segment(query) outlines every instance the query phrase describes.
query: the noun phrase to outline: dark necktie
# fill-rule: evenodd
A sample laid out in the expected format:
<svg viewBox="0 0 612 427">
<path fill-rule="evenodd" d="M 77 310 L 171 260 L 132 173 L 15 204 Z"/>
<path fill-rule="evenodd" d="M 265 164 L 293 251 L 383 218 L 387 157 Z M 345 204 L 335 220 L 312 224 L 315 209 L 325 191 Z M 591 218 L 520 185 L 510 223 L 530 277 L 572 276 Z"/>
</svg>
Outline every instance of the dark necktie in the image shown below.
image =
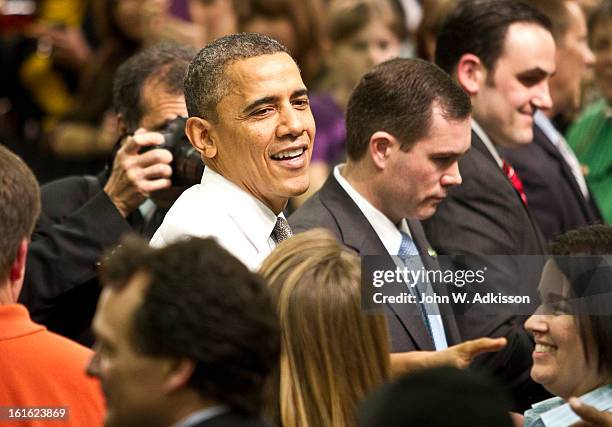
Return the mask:
<svg viewBox="0 0 612 427">
<path fill-rule="evenodd" d="M 276 223 L 272 232 L 272 237 L 277 244 L 293 236 L 292 231 L 288 223 L 284 217 L 278 216 Z"/>
<path fill-rule="evenodd" d="M 506 175 L 514 189 L 516 190 L 520 197 L 524 205 L 527 206 L 527 199 L 526 195 L 524 191 L 523 184 L 519 177 L 516 173 L 512 166 L 504 160 L 502 162 L 502 170 Z"/>
</svg>

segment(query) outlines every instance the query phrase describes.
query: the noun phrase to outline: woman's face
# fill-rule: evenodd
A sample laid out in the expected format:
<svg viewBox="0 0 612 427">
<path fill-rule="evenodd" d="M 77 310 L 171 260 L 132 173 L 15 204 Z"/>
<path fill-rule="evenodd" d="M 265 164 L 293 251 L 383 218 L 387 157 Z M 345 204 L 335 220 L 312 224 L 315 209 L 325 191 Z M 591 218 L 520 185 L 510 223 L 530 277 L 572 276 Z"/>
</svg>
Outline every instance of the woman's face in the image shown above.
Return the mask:
<svg viewBox="0 0 612 427">
<path fill-rule="evenodd" d="M 336 43 L 333 50 L 334 54 L 332 64 L 336 64 L 338 68 L 338 72 L 346 78 L 351 87 L 357 84 L 362 75 L 369 71 L 372 67 L 389 59 L 395 58 L 399 55 L 401 46 L 400 41 L 390 29 L 380 20 L 372 20 L 362 29 L 354 35 Z"/>
<path fill-rule="evenodd" d="M 580 335 L 576 317 L 569 314 L 568 298 L 570 286 L 567 280 L 554 262 L 548 261 L 544 268 L 538 289 L 542 304 L 536 312 L 525 322 L 525 328 L 533 334 L 536 343 L 533 355 L 533 365 L 531 371 L 531 376 L 534 381 L 541 384 L 550 392 L 566 399 L 571 396 L 579 396 L 600 386 L 603 382 L 597 370 L 597 358 L 596 351 L 591 338 L 588 344 L 590 360 L 587 362 Z"/>
</svg>

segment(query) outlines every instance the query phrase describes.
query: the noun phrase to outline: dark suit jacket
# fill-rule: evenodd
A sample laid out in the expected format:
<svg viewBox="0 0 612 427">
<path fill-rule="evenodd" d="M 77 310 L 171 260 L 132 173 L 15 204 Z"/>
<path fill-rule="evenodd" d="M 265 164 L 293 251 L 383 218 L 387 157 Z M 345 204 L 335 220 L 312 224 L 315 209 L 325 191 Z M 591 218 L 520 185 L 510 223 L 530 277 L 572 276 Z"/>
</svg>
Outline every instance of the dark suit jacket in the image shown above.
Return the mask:
<svg viewBox="0 0 612 427">
<path fill-rule="evenodd" d="M 471 149 L 458 161 L 463 184 L 450 190 L 447 199 L 440 204 L 435 215 L 423 223 L 427 237 L 438 253 L 448 255 L 470 255 L 470 257 L 456 257 L 457 268 L 472 269 L 481 261 L 488 266 L 485 286 L 488 291 L 515 294 L 519 285 L 521 293 L 530 296 L 532 301 L 537 301 L 537 285 L 544 259 L 538 256 L 530 257 L 530 265 L 524 265 L 521 260 L 508 258 L 502 263 L 489 255 L 540 255 L 545 253 L 545 243 L 538 228 L 518 194 L 480 138 L 473 131 Z M 477 304 L 472 307 L 470 314 L 457 317 L 460 332 L 466 340 L 484 336 L 506 336 L 509 342 L 504 351 L 484 356 L 477 360 L 477 365 L 483 365 L 498 375 L 506 385 L 510 386 L 519 408 L 526 408 L 528 404 L 542 399 L 547 394 L 540 394 L 543 389 L 534 385 L 529 374 L 532 362 L 533 341 L 522 326 L 527 317 L 514 314 L 510 310 L 502 312 L 497 305 Z"/>
<path fill-rule="evenodd" d="M 53 331 L 86 345 L 91 345 L 93 341 L 90 328 L 100 291 L 97 275 L 97 264 L 105 250 L 117 244 L 125 233 L 134 231 L 134 215 L 127 220 L 122 217 L 107 195 L 102 190 L 107 177 L 104 173 L 97 176 L 76 176 L 64 178 L 45 185 L 41 188 L 42 212 L 35 229 L 29 249 L 24 285 L 18 300 L 28 307 L 33 320 L 46 326 Z"/>
<path fill-rule="evenodd" d="M 300 208 L 290 216 L 288 220 L 294 232 L 299 232 L 318 227 L 322 227 L 331 231 L 342 243 L 362 256 L 369 255 L 383 255 L 387 257 L 385 269 L 395 270 L 395 266 L 385 247 L 363 213 L 336 180 L 332 174 L 321 189 Z M 434 344 L 423 322 L 416 311 L 416 304 L 389 304 L 386 311 L 392 343 L 392 351 L 397 352 L 416 350 L 435 350 Z M 408 220 L 413 240 L 419 250 L 424 266 L 429 269 L 437 268 L 436 260 L 427 254 L 428 244 L 419 221 Z M 445 310 L 442 314 L 448 344 L 452 345 L 461 341 L 452 313 Z M 444 305 L 440 305 L 441 311 L 445 309 Z"/>
<path fill-rule="evenodd" d="M 545 237 L 548 241 L 556 235 L 586 225 L 602 222 L 601 214 L 592 197 L 587 201 L 583 195 L 574 177 L 571 169 L 559 151 L 539 127 L 534 125 L 534 143 L 515 149 L 503 149 L 499 151 L 514 168 L 523 183 L 528 202 L 529 209 Z"/>
</svg>

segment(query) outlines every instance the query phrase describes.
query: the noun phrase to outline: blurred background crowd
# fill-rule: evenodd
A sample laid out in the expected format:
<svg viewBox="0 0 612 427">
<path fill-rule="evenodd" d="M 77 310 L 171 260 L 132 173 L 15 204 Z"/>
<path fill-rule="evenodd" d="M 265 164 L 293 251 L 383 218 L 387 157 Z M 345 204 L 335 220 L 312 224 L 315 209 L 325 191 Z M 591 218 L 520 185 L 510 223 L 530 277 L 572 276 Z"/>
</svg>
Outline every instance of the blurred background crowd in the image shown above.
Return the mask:
<svg viewBox="0 0 612 427">
<path fill-rule="evenodd" d="M 27 160 L 41 183 L 76 173 L 97 173 L 105 164 L 119 136 L 115 114 L 111 107 L 113 73 L 123 61 L 143 47 L 167 40 L 200 48 L 217 37 L 236 32 L 260 32 L 277 39 L 287 46 L 297 60 L 310 93 L 317 129 L 311 172 L 311 186 L 307 194 L 294 201 L 295 207 L 320 187 L 334 165 L 343 160 L 345 139 L 344 112 L 350 92 L 361 76 L 374 65 L 396 56 L 433 59 L 436 38 L 446 15 L 453 7 L 455 0 L 38 0 L 2 0 L 0 4 L 0 55 L 4 77 L 0 86 L 0 139 Z M 589 184 L 597 189 L 595 196 L 607 220 L 612 220 L 599 198 L 612 182 L 612 151 L 599 148 L 597 141 L 610 136 L 609 127 L 595 117 L 601 110 L 609 116 L 608 104 L 612 98 L 612 54 L 609 16 L 592 16 L 599 0 L 581 0 L 582 5 L 589 18 L 589 44 L 595 57 L 585 80 L 581 106 L 584 116 L 574 130 L 568 127 L 578 119 L 581 110 L 573 111 L 553 119 L 558 128 L 569 133 L 569 140 L 582 164 Z"/>
</svg>

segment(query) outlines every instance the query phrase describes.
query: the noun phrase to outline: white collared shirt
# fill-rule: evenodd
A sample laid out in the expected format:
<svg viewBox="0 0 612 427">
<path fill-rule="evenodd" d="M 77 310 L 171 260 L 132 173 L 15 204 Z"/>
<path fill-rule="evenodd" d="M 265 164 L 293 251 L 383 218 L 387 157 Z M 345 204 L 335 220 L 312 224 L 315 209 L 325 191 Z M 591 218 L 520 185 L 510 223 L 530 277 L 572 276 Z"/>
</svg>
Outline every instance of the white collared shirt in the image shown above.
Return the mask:
<svg viewBox="0 0 612 427">
<path fill-rule="evenodd" d="M 398 227 L 385 215 L 376 208 L 357 191 L 351 185 L 341 174 L 341 170 L 344 166 L 344 164 L 336 166 L 333 171 L 334 177 L 364 215 L 385 247 L 388 253 L 395 257 L 399 252 L 402 240 L 402 236 L 400 230 L 412 238 L 406 219 L 402 218 Z M 434 313 L 427 315 L 430 325 L 432 329 L 434 345 L 437 350 L 442 350 L 448 348 L 444 327 L 440 313 L 439 308 L 436 303 L 427 304 L 427 313 Z M 431 285 L 424 292 L 432 293 Z M 398 258 L 394 258 L 394 262 L 401 262 Z"/>
<path fill-rule="evenodd" d="M 217 416 L 230 411 L 229 406 L 223 405 L 219 405 L 217 406 L 213 406 L 196 412 L 188 416 L 172 426 L 173 427 L 190 427 L 195 426 L 205 421 L 213 418 Z"/>
<path fill-rule="evenodd" d="M 482 141 L 485 146 L 493 157 L 501 170 L 503 166 L 503 161 L 497 150 L 495 146 L 488 136 L 479 124 L 472 118 L 471 125 L 472 129 Z"/>
<path fill-rule="evenodd" d="M 215 237 L 219 243 L 251 269 L 256 270 L 264 259 L 276 246 L 271 234 L 278 217 L 265 204 L 207 166 L 204 171 L 201 182 L 184 191 L 165 216 L 164 221 L 151 240 L 151 246 L 162 247 L 187 236 L 208 237 Z"/>
<path fill-rule="evenodd" d="M 402 238 L 401 234 L 399 230 L 400 229 L 409 235 L 411 235 L 405 219 L 401 220 L 399 227 L 389 220 L 389 218 L 381 212 L 352 187 L 350 183 L 342 176 L 341 169 L 345 164 L 335 166 L 333 173 L 335 178 L 341 186 L 355 203 L 366 218 L 380 239 L 388 253 L 392 255 L 397 255 L 401 244 Z"/>
</svg>

